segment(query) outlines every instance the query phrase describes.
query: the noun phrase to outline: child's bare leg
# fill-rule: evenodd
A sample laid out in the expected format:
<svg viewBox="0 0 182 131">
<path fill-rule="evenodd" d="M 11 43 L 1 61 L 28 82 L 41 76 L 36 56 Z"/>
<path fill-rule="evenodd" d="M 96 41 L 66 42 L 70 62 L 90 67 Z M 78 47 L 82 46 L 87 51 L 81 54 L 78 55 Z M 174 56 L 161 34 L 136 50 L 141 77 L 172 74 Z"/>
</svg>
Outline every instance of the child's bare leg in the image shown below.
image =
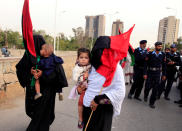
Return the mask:
<svg viewBox="0 0 182 131">
<path fill-rule="evenodd" d="M 37 94 L 40 93 L 40 84 L 38 78 L 35 82 L 35 89 Z"/>
<path fill-rule="evenodd" d="M 40 92 L 40 84 L 38 78 L 35 83 L 35 86 L 36 94 L 34 98 L 35 100 L 41 97 L 42 95 Z"/>
<path fill-rule="evenodd" d="M 82 116 L 83 110 L 83 106 L 78 105 L 78 109 L 79 121 L 83 122 L 81 121 L 83 121 L 83 114 Z"/>
</svg>

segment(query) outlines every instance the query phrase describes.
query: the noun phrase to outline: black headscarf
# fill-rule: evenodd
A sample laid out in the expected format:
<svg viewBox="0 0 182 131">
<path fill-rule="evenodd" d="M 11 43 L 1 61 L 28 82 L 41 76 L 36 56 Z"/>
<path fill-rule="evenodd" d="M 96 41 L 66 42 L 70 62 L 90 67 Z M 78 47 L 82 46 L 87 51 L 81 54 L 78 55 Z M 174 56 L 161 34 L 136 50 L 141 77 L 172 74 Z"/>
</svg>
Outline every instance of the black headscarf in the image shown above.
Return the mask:
<svg viewBox="0 0 182 131">
<path fill-rule="evenodd" d="M 106 36 L 100 36 L 96 41 L 93 48 L 91 52 L 91 57 L 92 55 L 91 60 L 91 64 L 95 67 L 93 68 L 98 69 L 99 66 L 102 65 L 101 58 L 102 54 L 104 49 L 107 48 L 107 49 L 110 48 L 110 37 Z"/>
<path fill-rule="evenodd" d="M 30 86 L 32 76 L 31 73 L 31 68 L 35 66 L 37 61 L 28 51 L 25 51 L 25 52 L 22 58 L 16 66 L 16 70 L 17 76 L 21 86 L 23 87 L 27 87 Z M 33 37 L 34 39 L 34 43 L 37 56 L 38 55 L 40 55 L 40 51 L 43 44 L 44 46 L 45 42 L 44 38 L 40 35 L 34 35 Z"/>
</svg>

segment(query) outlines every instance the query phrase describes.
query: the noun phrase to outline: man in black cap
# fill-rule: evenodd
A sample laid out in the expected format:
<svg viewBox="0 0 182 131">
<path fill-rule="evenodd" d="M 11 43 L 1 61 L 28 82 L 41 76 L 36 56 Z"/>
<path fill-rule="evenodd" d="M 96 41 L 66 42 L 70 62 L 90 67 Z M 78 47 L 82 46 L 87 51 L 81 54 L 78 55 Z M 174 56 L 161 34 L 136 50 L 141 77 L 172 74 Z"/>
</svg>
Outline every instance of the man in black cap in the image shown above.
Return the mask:
<svg viewBox="0 0 182 131">
<path fill-rule="evenodd" d="M 177 70 L 176 66 L 180 66 L 180 54 L 176 52 L 177 49 L 175 44 L 173 44 L 170 46 L 171 50 L 170 52 L 166 54 L 166 58 L 167 70 L 166 74 L 167 80 L 167 84 L 164 95 L 166 97 L 163 97 L 167 100 L 170 100 L 169 95 L 170 91 L 174 81 L 176 72 L 177 72 Z"/>
<path fill-rule="evenodd" d="M 148 79 L 146 80 L 146 84 L 144 92 L 144 101 L 147 101 L 148 95 L 151 89 L 152 89 L 152 93 L 150 97 L 149 105 L 151 108 L 155 108 L 155 103 L 158 91 L 160 80 L 161 72 L 162 70 L 162 80 L 165 80 L 166 78 L 166 60 L 165 55 L 162 51 L 161 53 L 162 45 L 162 43 L 160 42 L 156 42 L 155 45 L 155 50 L 153 52 L 149 52 L 146 57 L 144 67 L 144 79 Z"/>
<path fill-rule="evenodd" d="M 137 100 L 141 101 L 141 99 L 139 97 L 141 93 L 143 87 L 144 79 L 143 77 L 144 63 L 147 52 L 148 51 L 144 48 L 146 48 L 147 40 L 141 40 L 140 43 L 140 47 L 136 48 L 134 52 L 135 59 L 134 70 L 134 75 L 133 77 L 134 83 L 133 83 L 128 95 L 128 98 L 131 99 L 132 99 L 132 95 L 134 94 L 134 98 Z"/>
</svg>

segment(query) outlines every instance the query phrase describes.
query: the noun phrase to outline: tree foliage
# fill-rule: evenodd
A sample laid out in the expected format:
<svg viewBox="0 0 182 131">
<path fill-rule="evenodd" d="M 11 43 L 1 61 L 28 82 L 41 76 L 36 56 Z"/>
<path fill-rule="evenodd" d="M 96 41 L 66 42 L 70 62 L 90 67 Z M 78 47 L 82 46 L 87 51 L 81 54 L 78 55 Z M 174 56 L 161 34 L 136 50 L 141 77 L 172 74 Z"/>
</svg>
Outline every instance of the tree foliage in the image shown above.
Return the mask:
<svg viewBox="0 0 182 131">
<path fill-rule="evenodd" d="M 90 49 L 93 47 L 93 43 L 95 42 L 95 39 L 89 38 L 84 35 L 84 31 L 82 27 L 77 27 L 79 28 L 73 28 L 72 30 L 74 34 L 75 35 L 71 37 L 67 37 L 63 34 L 65 33 L 58 33 L 57 37 L 56 38 L 56 50 L 76 50 L 81 47 L 84 47 Z M 0 29 L 0 47 L 7 45 L 8 45 L 8 48 L 24 48 L 23 45 L 22 35 L 19 32 L 10 30 L 4 30 Z M 35 34 L 39 34 L 43 36 L 46 42 L 46 43 L 53 44 L 54 42 L 54 37 L 48 34 L 43 30 L 33 30 L 34 35 Z"/>
</svg>

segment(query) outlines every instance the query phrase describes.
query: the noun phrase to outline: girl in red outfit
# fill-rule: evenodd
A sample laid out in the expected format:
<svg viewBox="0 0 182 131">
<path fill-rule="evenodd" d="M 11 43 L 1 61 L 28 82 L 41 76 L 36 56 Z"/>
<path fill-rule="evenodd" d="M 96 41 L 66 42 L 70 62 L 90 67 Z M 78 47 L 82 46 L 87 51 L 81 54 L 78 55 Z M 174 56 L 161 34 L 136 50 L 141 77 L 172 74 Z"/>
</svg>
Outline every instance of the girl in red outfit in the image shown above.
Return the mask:
<svg viewBox="0 0 182 131">
<path fill-rule="evenodd" d="M 88 85 L 88 75 L 91 68 L 90 61 L 90 51 L 88 49 L 84 48 L 80 48 L 79 50 L 78 48 L 77 57 L 77 62 L 73 70 L 73 79 L 76 83 L 75 88 L 74 86 L 70 94 L 69 98 L 75 99 L 74 98 L 74 93 L 75 95 L 78 89 L 78 92 L 80 92 L 80 96 L 78 104 L 78 113 L 79 117 L 78 124 L 78 128 L 83 128 L 84 125 L 82 116 L 83 110 L 83 98 Z"/>
</svg>

